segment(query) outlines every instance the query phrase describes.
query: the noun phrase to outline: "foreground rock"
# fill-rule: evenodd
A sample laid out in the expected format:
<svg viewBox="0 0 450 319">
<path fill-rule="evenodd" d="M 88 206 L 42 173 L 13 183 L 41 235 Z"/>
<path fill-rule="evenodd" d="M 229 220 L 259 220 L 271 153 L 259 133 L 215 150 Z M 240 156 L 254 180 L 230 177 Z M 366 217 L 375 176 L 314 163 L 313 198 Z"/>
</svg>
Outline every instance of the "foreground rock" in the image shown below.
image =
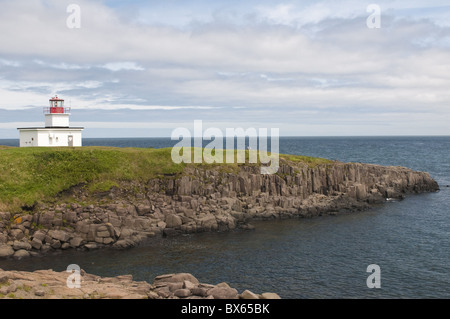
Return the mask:
<svg viewBox="0 0 450 319">
<path fill-rule="evenodd" d="M 56 250 L 74 249 L 91 250 L 103 247 L 125 248 L 135 246 L 147 238 L 212 231 L 226 231 L 238 228 L 251 229 L 250 221 L 258 219 L 310 217 L 328 214 L 332 215 L 366 209 L 375 204 L 382 203 L 389 199 L 402 199 L 406 194 L 438 191 L 438 184 L 427 173 L 414 171 L 403 167 L 389 167 L 367 164 L 334 162 L 310 167 L 306 164 L 282 161 L 278 173 L 271 175 L 261 175 L 259 166 L 243 165 L 236 168 L 231 172 L 221 167 L 188 167 L 183 175 L 152 179 L 146 183 L 128 182 L 103 193 L 89 194 L 81 186 L 61 195 L 60 202 L 72 202 L 59 205 L 37 204 L 29 214 L 14 214 L 0 211 L 0 257 L 22 258 L 37 253 L 41 254 Z M 97 205 L 83 203 L 95 201 Z"/>
<path fill-rule="evenodd" d="M 102 277 L 86 273 L 81 269 L 79 288 L 69 288 L 67 284 L 68 278 L 74 275 L 67 272 L 57 272 L 50 270 L 40 270 L 32 272 L 16 271 L 4 271 L 0 269 L 0 298 L 15 299 L 19 298 L 28 299 L 240 299 L 281 299 L 276 293 L 255 294 L 247 290 L 240 294 L 237 290 L 224 283 L 213 285 L 200 283 L 193 275 L 186 273 L 172 274 L 157 276 L 152 284 L 134 281 L 131 275 L 126 275 L 114 277 Z M 69 279 L 69 285 L 77 282 Z"/>
</svg>

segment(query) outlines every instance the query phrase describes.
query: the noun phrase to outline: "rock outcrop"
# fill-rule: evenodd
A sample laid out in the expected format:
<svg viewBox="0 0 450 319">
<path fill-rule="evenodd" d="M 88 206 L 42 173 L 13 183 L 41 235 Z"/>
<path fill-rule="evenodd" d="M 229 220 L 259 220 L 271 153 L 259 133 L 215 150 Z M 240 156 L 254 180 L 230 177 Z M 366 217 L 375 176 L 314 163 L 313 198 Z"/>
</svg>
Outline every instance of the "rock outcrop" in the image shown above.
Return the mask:
<svg viewBox="0 0 450 319">
<path fill-rule="evenodd" d="M 366 209 L 389 198 L 402 199 L 406 194 L 438 191 L 438 185 L 427 173 L 414 171 L 403 167 L 389 167 L 365 164 L 336 162 L 310 167 L 303 163 L 289 162 L 282 160 L 277 174 L 263 176 L 258 165 L 242 165 L 230 172 L 223 166 L 187 167 L 183 175 L 151 179 L 146 183 L 130 182 L 122 184 L 120 188 L 114 187 L 108 192 L 92 195 L 85 192 L 82 187 L 72 189 L 59 200 L 62 204 L 54 205 L 39 203 L 31 213 L 17 215 L 0 212 L 0 257 L 14 256 L 20 258 L 59 249 L 96 249 L 102 247 L 124 248 L 133 246 L 150 237 L 159 236 L 175 236 L 179 234 L 212 231 L 226 231 L 238 228 L 251 228 L 250 221 L 256 219 L 307 217 Z"/>
<path fill-rule="evenodd" d="M 153 284 L 143 281 L 133 281 L 132 275 L 125 275 L 114 277 L 102 277 L 87 273 L 81 269 L 79 273 L 79 281 L 75 287 L 71 272 L 56 272 L 52 270 L 38 270 L 33 272 L 17 271 L 4 271 L 0 268 L 0 299 L 80 299 L 281 299 L 276 293 L 268 293 L 256 294 L 247 290 L 242 293 L 231 287 L 226 283 L 221 283 L 214 285 L 201 283 L 192 275 L 188 273 L 168 274 L 155 277 Z"/>
</svg>

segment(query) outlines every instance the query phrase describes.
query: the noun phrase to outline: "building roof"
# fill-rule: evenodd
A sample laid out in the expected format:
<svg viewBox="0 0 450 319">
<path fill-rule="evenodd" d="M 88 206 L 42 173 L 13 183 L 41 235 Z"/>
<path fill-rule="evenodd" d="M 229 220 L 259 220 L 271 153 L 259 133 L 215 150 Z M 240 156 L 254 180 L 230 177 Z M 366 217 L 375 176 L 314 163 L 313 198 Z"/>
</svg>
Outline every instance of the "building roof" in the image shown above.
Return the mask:
<svg viewBox="0 0 450 319">
<path fill-rule="evenodd" d="M 27 127 L 23 128 L 16 128 L 19 130 L 81 130 L 85 128 L 83 127 Z"/>
<path fill-rule="evenodd" d="M 48 101 L 64 101 L 64 99 L 59 98 L 56 96 L 52 98 Z"/>
</svg>

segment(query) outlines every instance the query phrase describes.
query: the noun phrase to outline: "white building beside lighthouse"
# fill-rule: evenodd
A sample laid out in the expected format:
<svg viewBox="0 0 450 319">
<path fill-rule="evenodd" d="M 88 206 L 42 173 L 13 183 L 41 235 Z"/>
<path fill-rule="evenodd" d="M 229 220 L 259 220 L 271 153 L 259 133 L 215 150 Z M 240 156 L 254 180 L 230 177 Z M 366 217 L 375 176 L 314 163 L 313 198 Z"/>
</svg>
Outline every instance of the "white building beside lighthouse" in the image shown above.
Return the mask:
<svg viewBox="0 0 450 319">
<path fill-rule="evenodd" d="M 83 127 L 70 127 L 69 125 L 70 107 L 64 107 L 64 100 L 56 97 L 49 99 L 50 106 L 44 108 L 45 122 L 45 127 L 40 127 L 18 128 L 20 135 L 20 147 L 73 147 L 82 146 L 82 133 Z"/>
</svg>

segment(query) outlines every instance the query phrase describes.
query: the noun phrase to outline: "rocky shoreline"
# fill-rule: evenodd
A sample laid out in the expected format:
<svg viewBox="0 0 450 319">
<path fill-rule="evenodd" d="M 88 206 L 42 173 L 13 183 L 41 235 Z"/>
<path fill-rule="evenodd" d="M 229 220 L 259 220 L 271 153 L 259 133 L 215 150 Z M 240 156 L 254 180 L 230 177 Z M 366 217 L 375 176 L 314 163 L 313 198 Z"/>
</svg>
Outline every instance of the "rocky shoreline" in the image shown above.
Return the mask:
<svg viewBox="0 0 450 319">
<path fill-rule="evenodd" d="M 146 183 L 128 182 L 102 193 L 90 194 L 79 184 L 58 197 L 59 204 L 37 203 L 26 213 L 16 214 L 8 212 L 0 212 L 0 257 L 10 257 L 21 258 L 65 249 L 93 250 L 104 247 L 121 248 L 132 247 L 151 237 L 160 236 L 175 236 L 180 234 L 213 231 L 228 231 L 238 228 L 251 229 L 250 221 L 281 218 L 312 217 L 327 214 L 333 215 L 366 209 L 390 199 L 401 199 L 407 194 L 438 191 L 440 186 L 427 173 L 414 171 L 404 167 L 388 167 L 368 164 L 335 162 L 311 167 L 304 163 L 282 160 L 277 175 L 261 175 L 259 166 L 241 165 L 237 171 L 228 171 L 222 167 L 188 167 L 182 176 L 168 175 L 150 180 Z"/>
<path fill-rule="evenodd" d="M 74 281 L 70 278 L 73 274 L 66 272 L 56 272 L 52 270 L 38 270 L 33 272 L 17 271 L 4 271 L 0 268 L 0 299 L 281 299 L 276 293 L 268 293 L 256 294 L 248 290 L 239 293 L 236 289 L 231 287 L 226 283 L 220 283 L 216 285 L 201 283 L 193 275 L 188 273 L 168 274 L 155 277 L 153 284 L 143 281 L 133 281 L 132 275 L 125 275 L 113 277 L 102 277 L 87 273 L 81 269 L 79 273 L 79 287 L 74 287 Z"/>
</svg>

